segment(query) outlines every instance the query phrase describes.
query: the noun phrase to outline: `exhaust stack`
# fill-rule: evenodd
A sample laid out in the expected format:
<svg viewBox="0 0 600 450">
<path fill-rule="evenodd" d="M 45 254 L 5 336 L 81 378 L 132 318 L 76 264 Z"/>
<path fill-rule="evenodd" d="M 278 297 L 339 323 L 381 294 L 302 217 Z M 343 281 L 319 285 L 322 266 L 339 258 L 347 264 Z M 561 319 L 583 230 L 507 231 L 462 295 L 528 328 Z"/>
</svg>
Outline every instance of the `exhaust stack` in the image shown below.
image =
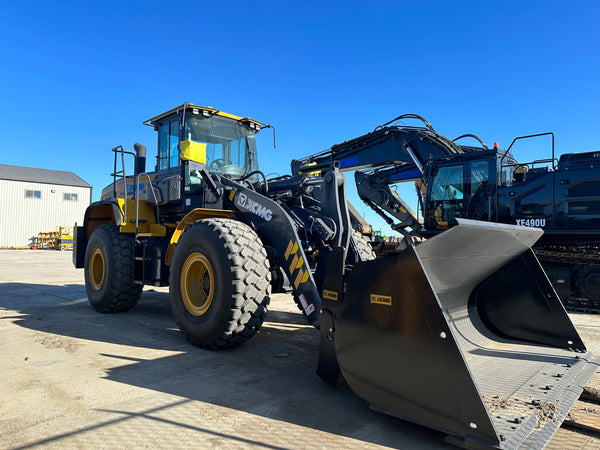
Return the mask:
<svg viewBox="0 0 600 450">
<path fill-rule="evenodd" d="M 136 153 L 135 160 L 135 168 L 134 173 L 136 178 L 140 173 L 145 173 L 146 165 L 146 147 L 139 143 L 134 143 L 134 149 Z"/>
</svg>

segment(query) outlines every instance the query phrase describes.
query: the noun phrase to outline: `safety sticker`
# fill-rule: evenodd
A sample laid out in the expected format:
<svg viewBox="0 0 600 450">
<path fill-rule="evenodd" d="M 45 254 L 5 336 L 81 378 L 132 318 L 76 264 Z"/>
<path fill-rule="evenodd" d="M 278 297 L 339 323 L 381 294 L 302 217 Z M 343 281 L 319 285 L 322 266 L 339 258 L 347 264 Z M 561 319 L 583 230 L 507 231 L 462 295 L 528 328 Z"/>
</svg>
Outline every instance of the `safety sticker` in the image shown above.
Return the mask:
<svg viewBox="0 0 600 450">
<path fill-rule="evenodd" d="M 314 313 L 315 309 L 314 304 L 307 304 L 306 300 L 303 294 L 299 294 L 299 300 L 301 304 L 306 315 L 307 316 L 309 316 L 313 311 Z"/>
<path fill-rule="evenodd" d="M 379 304 L 389 306 L 391 306 L 392 302 L 392 298 L 391 296 L 375 294 L 370 294 L 370 303 L 375 304 Z"/>
<path fill-rule="evenodd" d="M 338 301 L 338 293 L 334 291 L 326 290 L 324 288 L 323 293 L 323 298 L 335 301 Z"/>
<path fill-rule="evenodd" d="M 289 263 L 290 261 L 289 272 L 292 276 L 297 269 L 298 271 L 297 275 L 294 280 L 294 287 L 297 289 L 300 284 L 306 282 L 309 278 L 309 273 L 307 269 L 306 272 L 303 268 L 304 261 L 302 256 L 297 254 L 299 247 L 298 243 L 290 240 L 284 256 L 284 257 Z"/>
</svg>

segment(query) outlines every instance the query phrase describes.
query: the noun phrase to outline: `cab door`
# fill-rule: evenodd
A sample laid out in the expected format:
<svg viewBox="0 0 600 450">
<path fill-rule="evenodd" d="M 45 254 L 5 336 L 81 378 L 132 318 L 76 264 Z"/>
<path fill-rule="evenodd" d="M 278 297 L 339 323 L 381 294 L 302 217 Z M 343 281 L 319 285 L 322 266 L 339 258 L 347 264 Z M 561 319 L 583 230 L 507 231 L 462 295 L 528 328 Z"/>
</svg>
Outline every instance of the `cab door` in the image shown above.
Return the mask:
<svg viewBox="0 0 600 450">
<path fill-rule="evenodd" d="M 178 173 L 179 161 L 179 136 L 180 122 L 178 116 L 162 123 L 158 130 L 158 154 L 156 170 L 160 172 L 170 171 Z"/>
<path fill-rule="evenodd" d="M 468 162 L 467 193 L 468 191 L 467 213 L 465 217 L 473 220 L 490 221 L 494 217 L 495 205 L 495 196 L 494 196 L 496 181 L 495 166 L 493 166 L 495 161 L 494 157 L 488 158 L 482 159 L 476 159 Z"/>
<path fill-rule="evenodd" d="M 465 178 L 466 178 L 465 169 L 466 163 L 459 163 L 450 165 L 438 166 L 432 168 L 432 176 L 428 188 L 428 199 L 425 217 L 426 228 L 430 230 L 445 230 L 456 223 L 455 218 L 466 217 L 465 212 L 466 205 Z"/>
<path fill-rule="evenodd" d="M 156 180 L 152 183 L 155 187 L 153 195 L 148 194 L 148 200 L 153 201 L 155 196 L 158 205 L 171 204 L 179 204 L 181 201 L 181 174 L 179 145 L 180 141 L 180 122 L 179 117 L 172 117 L 167 119 L 158 126 L 158 154 L 156 168 L 157 175 Z"/>
</svg>

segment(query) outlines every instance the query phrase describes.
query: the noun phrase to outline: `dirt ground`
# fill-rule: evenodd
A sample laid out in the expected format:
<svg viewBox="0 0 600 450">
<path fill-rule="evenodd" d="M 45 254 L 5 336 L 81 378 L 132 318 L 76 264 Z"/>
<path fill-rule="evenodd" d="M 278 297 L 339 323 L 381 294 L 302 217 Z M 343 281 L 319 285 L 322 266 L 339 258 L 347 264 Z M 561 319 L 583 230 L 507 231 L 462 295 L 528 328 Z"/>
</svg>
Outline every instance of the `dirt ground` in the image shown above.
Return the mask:
<svg viewBox="0 0 600 450">
<path fill-rule="evenodd" d="M 372 411 L 345 384 L 332 390 L 316 376 L 318 332 L 306 323 L 289 296 L 280 294 L 273 296 L 271 308 L 261 332 L 239 348 L 216 352 L 201 350 L 188 344 L 178 330 L 171 315 L 167 288 L 146 289 L 138 305 L 129 313 L 104 315 L 93 312 L 86 299 L 82 270 L 73 269 L 70 252 L 0 250 L 0 353 L 2 371 L 0 381 L 0 448 L 68 448 L 89 449 L 144 448 L 357 448 L 390 448 L 415 449 L 455 448 L 443 442 L 443 434 Z M 573 319 L 588 347 L 600 354 L 600 315 L 572 314 Z"/>
</svg>

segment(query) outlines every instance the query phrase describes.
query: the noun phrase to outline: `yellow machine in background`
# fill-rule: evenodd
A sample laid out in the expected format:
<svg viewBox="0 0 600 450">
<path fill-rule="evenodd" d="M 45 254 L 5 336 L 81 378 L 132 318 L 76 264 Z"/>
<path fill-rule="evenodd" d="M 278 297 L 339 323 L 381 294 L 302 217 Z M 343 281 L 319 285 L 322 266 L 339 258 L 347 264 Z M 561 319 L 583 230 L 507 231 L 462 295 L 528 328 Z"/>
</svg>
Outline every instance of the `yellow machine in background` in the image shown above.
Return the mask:
<svg viewBox="0 0 600 450">
<path fill-rule="evenodd" d="M 46 248 L 48 249 L 53 248 L 57 250 L 63 250 L 72 249 L 73 245 L 73 226 L 58 226 L 55 231 L 38 233 L 37 242 L 34 247 L 41 248 Z"/>
</svg>

